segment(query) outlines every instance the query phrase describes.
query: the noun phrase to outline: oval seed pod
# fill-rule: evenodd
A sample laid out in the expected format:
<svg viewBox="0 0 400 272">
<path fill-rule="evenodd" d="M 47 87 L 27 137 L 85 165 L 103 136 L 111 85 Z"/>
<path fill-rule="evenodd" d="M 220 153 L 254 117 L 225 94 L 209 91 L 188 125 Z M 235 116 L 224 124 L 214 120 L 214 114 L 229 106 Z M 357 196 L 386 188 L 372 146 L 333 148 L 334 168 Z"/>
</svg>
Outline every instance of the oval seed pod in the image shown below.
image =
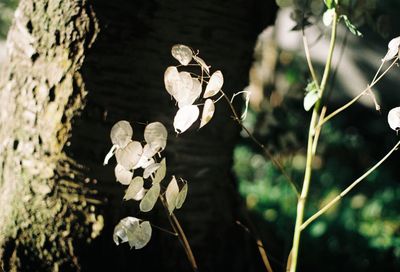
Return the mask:
<svg viewBox="0 0 400 272">
<path fill-rule="evenodd" d="M 184 65 L 184 66 L 188 65 L 191 61 L 193 56 L 193 53 L 191 49 L 187 46 L 181 44 L 177 44 L 172 47 L 171 52 L 172 56 L 180 62 L 180 64 Z"/>
<path fill-rule="evenodd" d="M 175 100 L 179 103 L 184 103 L 186 99 L 186 98 L 191 91 L 193 87 L 193 80 L 190 74 L 190 73 L 184 71 L 179 73 L 179 77 L 180 79 L 177 84 L 175 90 L 175 92 L 173 96 Z"/>
<path fill-rule="evenodd" d="M 391 109 L 388 114 L 388 121 L 389 125 L 393 130 L 398 131 L 400 130 L 400 107 L 396 107 L 396 108 Z"/>
<path fill-rule="evenodd" d="M 143 178 L 148 178 L 154 174 L 161 166 L 161 164 L 159 163 L 154 163 L 150 165 L 145 168 L 143 174 Z"/>
<path fill-rule="evenodd" d="M 139 161 L 141 157 L 143 149 L 141 143 L 137 141 L 132 141 L 124 148 L 117 149 L 115 153 L 116 159 L 118 164 L 122 165 L 124 167 L 128 170 L 132 169 Z"/>
<path fill-rule="evenodd" d="M 160 184 L 156 183 L 157 184 L 153 184 L 152 186 L 147 192 L 144 196 L 139 205 L 140 211 L 144 212 L 148 212 L 152 210 L 160 194 Z"/>
<path fill-rule="evenodd" d="M 127 201 L 127 200 L 134 199 L 143 188 L 144 181 L 142 177 L 138 176 L 137 175 L 130 183 L 128 189 L 127 189 L 123 199 Z"/>
<path fill-rule="evenodd" d="M 131 126 L 128 121 L 124 120 L 120 121 L 115 124 L 114 125 L 111 130 L 110 135 L 111 140 L 114 145 L 118 145 L 121 148 L 123 148 L 130 142 L 133 135 L 133 130 Z"/>
<path fill-rule="evenodd" d="M 133 243 L 135 249 L 140 249 L 144 247 L 150 240 L 151 239 L 152 231 L 151 225 L 149 221 L 143 221 L 139 226 L 139 227 L 135 233 L 134 233 L 132 241 L 129 241 L 130 243 L 131 248 Z"/>
<path fill-rule="evenodd" d="M 186 182 L 183 187 L 180 192 L 179 192 L 177 197 L 176 200 L 176 209 L 180 209 L 182 206 L 186 198 L 188 190 L 188 186 Z"/>
<path fill-rule="evenodd" d="M 180 81 L 180 77 L 179 72 L 175 66 L 171 66 L 167 68 L 164 74 L 164 81 L 165 87 L 167 91 L 170 95 L 175 97 L 176 93 L 176 91 L 179 87 Z"/>
<path fill-rule="evenodd" d="M 131 182 L 133 175 L 134 174 L 130 171 L 126 169 L 122 165 L 118 164 L 117 164 L 114 171 L 115 172 L 116 180 L 122 184 L 125 185 L 129 185 Z"/>
<path fill-rule="evenodd" d="M 165 194 L 165 196 L 169 213 L 172 214 L 172 213 L 176 206 L 177 199 L 179 192 L 179 188 L 175 177 L 173 175 L 172 179 L 167 187 Z"/>
<path fill-rule="evenodd" d="M 392 59 L 396 57 L 397 56 L 399 52 L 400 42 L 400 36 L 391 40 L 388 44 L 388 50 L 384 58 L 383 57 L 383 61 L 387 61 Z"/>
<path fill-rule="evenodd" d="M 160 163 L 160 167 L 157 170 L 153 179 L 153 183 L 160 183 L 164 178 L 166 174 L 166 160 L 164 157 Z"/>
<path fill-rule="evenodd" d="M 152 233 L 152 229 L 149 221 L 145 221 L 141 222 L 138 218 L 132 217 L 126 217 L 120 221 L 114 229 L 113 238 L 114 242 L 118 245 L 122 243 L 128 242 L 131 248 L 140 249 L 144 247 L 150 240 Z"/>
<path fill-rule="evenodd" d="M 188 129 L 197 119 L 199 115 L 199 110 L 197 106 L 195 105 L 190 105 L 182 107 L 178 110 L 174 118 L 174 120 L 173 125 L 175 130 L 178 134 L 182 133 Z"/>
<path fill-rule="evenodd" d="M 213 96 L 219 92 L 223 85 L 224 81 L 223 75 L 221 71 L 220 70 L 216 70 L 211 76 L 209 82 L 206 87 L 203 97 L 204 98 L 208 98 Z"/>
<path fill-rule="evenodd" d="M 198 128 L 201 128 L 209 122 L 213 116 L 215 111 L 215 107 L 214 103 L 212 99 L 206 99 L 205 103 L 204 104 L 201 120 L 200 127 Z"/>
<path fill-rule="evenodd" d="M 167 130 L 163 124 L 159 122 L 153 122 L 149 124 L 145 127 L 144 134 L 144 138 L 148 145 L 145 149 L 151 148 L 154 152 L 158 152 L 163 151 L 166 145 L 168 134 Z M 155 153 L 150 156 L 147 158 L 151 158 Z M 146 150 L 146 155 L 148 152 L 148 150 Z"/>
<path fill-rule="evenodd" d="M 117 246 L 118 244 L 128 242 L 129 238 L 128 237 L 128 232 L 132 232 L 132 233 L 139 227 L 140 221 L 138 218 L 132 217 L 126 217 L 122 219 L 121 219 L 114 229 L 113 238 L 114 241 Z"/>
<path fill-rule="evenodd" d="M 194 78 L 192 78 L 192 83 L 193 81 L 192 88 L 190 89 L 184 90 L 184 93 L 180 98 L 178 102 L 178 107 L 181 108 L 184 106 L 188 105 L 192 105 L 195 101 L 200 95 L 202 91 L 202 87 L 201 83 L 198 79 Z"/>
</svg>

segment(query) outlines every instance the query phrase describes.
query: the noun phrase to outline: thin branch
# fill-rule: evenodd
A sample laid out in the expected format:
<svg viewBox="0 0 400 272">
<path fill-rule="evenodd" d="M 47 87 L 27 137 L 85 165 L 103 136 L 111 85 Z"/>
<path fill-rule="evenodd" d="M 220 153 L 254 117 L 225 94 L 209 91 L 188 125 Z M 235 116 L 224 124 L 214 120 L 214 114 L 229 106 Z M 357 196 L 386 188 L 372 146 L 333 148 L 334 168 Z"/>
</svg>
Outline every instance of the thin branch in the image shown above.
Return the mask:
<svg viewBox="0 0 400 272">
<path fill-rule="evenodd" d="M 192 267 L 193 271 L 197 272 L 198 268 L 195 257 L 194 256 L 189 243 L 183 230 L 178 220 L 174 214 L 173 213 L 171 214 L 169 213 L 166 201 L 162 194 L 159 197 L 166 211 L 168 216 L 167 216 L 172 228 L 178 235 L 178 237 L 181 243 L 184 248 L 185 252 Z"/>
<path fill-rule="evenodd" d="M 179 237 L 178 236 L 180 235 L 176 232 L 173 232 L 161 227 L 154 224 L 150 222 L 151 226 L 159 230 L 169 234 L 173 236 Z"/>
<path fill-rule="evenodd" d="M 186 252 L 193 268 L 196 272 L 198 269 L 198 267 L 194 256 L 188 241 L 186 236 L 178 220 L 174 214 L 172 212 L 171 217 L 178 230 L 178 232 L 184 245 L 187 250 Z"/>
<path fill-rule="evenodd" d="M 396 145 L 378 162 L 350 185 L 331 201 L 322 208 L 308 219 L 301 225 L 301 230 L 305 229 L 308 225 L 316 219 L 323 214 L 340 200 L 348 193 L 357 185 L 369 175 L 385 161 L 393 152 L 397 150 L 400 145 L 400 141 L 398 141 Z"/>
<path fill-rule="evenodd" d="M 250 234 L 256 242 L 260 255 L 263 261 L 265 267 L 268 272 L 273 272 L 273 271 L 266 253 L 265 248 L 260 238 L 256 237 L 254 237 L 248 228 L 241 223 L 241 222 L 237 220 L 236 223 L 238 225 L 243 228 L 246 232 Z"/>
<path fill-rule="evenodd" d="M 324 124 L 339 113 L 346 109 L 356 102 L 362 96 L 375 85 L 379 82 L 386 73 L 396 64 L 400 57 L 396 57 L 389 67 L 378 77 L 374 77 L 375 81 L 374 79 L 369 86 L 368 86 L 355 97 L 347 103 L 341 107 L 337 109 L 324 118 L 318 125 L 318 126 L 322 126 Z"/>
<path fill-rule="evenodd" d="M 234 116 L 234 119 L 241 127 L 247 134 L 255 144 L 256 144 L 263 150 L 267 157 L 271 160 L 275 167 L 277 167 L 289 182 L 295 192 L 296 192 L 297 196 L 299 196 L 299 191 L 295 183 L 287 173 L 284 169 L 284 168 L 280 161 L 274 158 L 274 157 L 268 149 L 260 142 L 255 137 L 248 129 L 246 126 L 244 126 L 236 110 L 230 100 L 228 96 L 221 90 L 220 91 L 230 107 L 231 110 Z"/>
<path fill-rule="evenodd" d="M 223 95 L 221 95 L 221 96 L 217 98 L 214 102 L 215 103 L 216 103 L 223 98 Z"/>
<path fill-rule="evenodd" d="M 326 96 L 325 102 L 326 105 L 328 103 L 333 90 L 335 86 L 338 69 L 342 61 L 347 44 L 349 32 L 346 31 L 345 35 L 340 46 L 340 50 L 338 54 L 338 59 L 336 63 L 335 68 L 333 68 L 332 75 L 330 79 L 331 84 L 330 84 L 328 90 L 327 88 L 326 93 L 325 98 Z"/>
<path fill-rule="evenodd" d="M 332 75 L 330 79 L 331 83 L 329 87 L 330 88 L 325 91 L 325 97 L 324 101 L 325 101 L 324 105 L 321 110 L 321 112 L 319 118 L 318 124 L 315 129 L 315 134 L 313 144 L 313 156 L 314 154 L 315 156 L 318 143 L 318 142 L 322 127 L 320 124 L 324 119 L 327 111 L 327 107 L 326 105 L 328 102 L 333 89 L 335 83 L 335 79 L 337 74 L 338 68 L 342 60 L 346 46 L 347 42 L 348 32 L 346 32 L 344 39 L 343 39 L 341 44 L 340 49 L 338 60 L 332 72 Z"/>
<path fill-rule="evenodd" d="M 373 80 L 371 81 L 374 82 L 379 74 L 379 73 L 382 68 L 384 64 L 384 61 L 382 60 L 380 65 L 375 75 L 374 76 Z"/>
<path fill-rule="evenodd" d="M 249 94 L 251 92 L 247 91 L 239 91 L 241 92 L 234 93 L 230 101 L 232 104 L 233 102 L 235 97 L 243 93 Z"/>
<path fill-rule="evenodd" d="M 261 240 L 259 239 L 256 240 L 256 241 L 260 255 L 261 255 L 263 262 L 268 272 L 273 272 L 272 268 L 269 262 L 265 249 Z"/>
<path fill-rule="evenodd" d="M 309 47 L 306 35 L 305 34 L 304 28 L 302 28 L 302 37 L 305 54 L 309 70 L 313 79 L 313 80 L 317 86 L 318 90 L 319 88 L 319 81 L 315 72 L 315 70 L 312 63 L 310 54 L 309 49 Z"/>
<path fill-rule="evenodd" d="M 337 13 L 336 10 L 333 17 L 332 30 L 331 39 L 329 49 L 329 51 L 326 62 L 319 90 L 319 97 L 321 98 L 324 91 L 329 78 L 331 68 L 331 64 L 333 56 L 333 53 L 335 45 L 336 39 L 336 35 L 337 17 Z"/>
<path fill-rule="evenodd" d="M 322 127 L 318 125 L 317 125 L 315 129 L 315 133 L 313 141 L 312 150 L 313 155 L 315 155 L 321 130 Z M 326 113 L 327 107 L 324 105 L 321 110 L 321 112 L 319 118 L 318 124 L 321 123 L 324 118 Z"/>
</svg>

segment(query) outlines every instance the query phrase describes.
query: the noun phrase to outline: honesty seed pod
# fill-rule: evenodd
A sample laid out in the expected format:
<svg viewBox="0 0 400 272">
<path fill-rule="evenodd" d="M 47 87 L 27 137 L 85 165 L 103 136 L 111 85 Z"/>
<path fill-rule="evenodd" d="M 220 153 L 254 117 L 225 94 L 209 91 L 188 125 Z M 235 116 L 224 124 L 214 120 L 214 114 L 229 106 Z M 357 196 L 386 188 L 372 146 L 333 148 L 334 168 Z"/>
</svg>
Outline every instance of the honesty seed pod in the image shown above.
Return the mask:
<svg viewBox="0 0 400 272">
<path fill-rule="evenodd" d="M 400 107 L 396 107 L 396 108 L 391 109 L 388 114 L 388 122 L 390 127 L 397 132 L 400 130 Z"/>
</svg>

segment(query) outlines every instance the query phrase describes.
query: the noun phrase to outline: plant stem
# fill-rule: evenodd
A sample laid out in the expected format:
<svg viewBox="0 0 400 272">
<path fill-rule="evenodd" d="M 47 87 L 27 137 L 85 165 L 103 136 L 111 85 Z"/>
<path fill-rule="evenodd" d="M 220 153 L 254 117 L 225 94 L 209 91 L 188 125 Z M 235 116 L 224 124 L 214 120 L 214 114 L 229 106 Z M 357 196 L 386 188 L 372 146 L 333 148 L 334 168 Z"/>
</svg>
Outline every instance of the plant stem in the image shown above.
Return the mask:
<svg viewBox="0 0 400 272">
<path fill-rule="evenodd" d="M 248 135 L 252 140 L 255 143 L 262 149 L 267 156 L 272 162 L 281 172 L 286 178 L 289 182 L 298 197 L 299 197 L 299 191 L 295 183 L 285 171 L 283 166 L 278 159 L 277 161 L 266 147 L 260 142 L 255 137 L 242 122 L 232 103 L 234 96 L 231 100 L 221 89 L 220 91 L 227 102 L 234 116 L 235 120 Z M 259 251 L 261 257 L 266 268 L 268 272 L 272 272 L 272 269 L 265 251 L 262 241 L 257 237 L 256 241 Z"/>
<path fill-rule="evenodd" d="M 263 244 L 261 240 L 259 239 L 256 240 L 256 241 L 258 249 L 267 272 L 273 272 L 272 268 L 269 261 Z"/>
<path fill-rule="evenodd" d="M 310 123 L 307 145 L 307 152 L 306 167 L 305 171 L 303 184 L 300 197 L 298 200 L 296 218 L 295 228 L 293 238 L 293 245 L 291 251 L 291 257 L 290 272 L 296 272 L 299 249 L 301 233 L 301 226 L 303 222 L 304 213 L 305 205 L 310 185 L 312 172 L 313 150 L 313 145 L 318 145 L 314 141 L 315 130 L 318 120 L 319 110 L 321 103 L 321 99 L 329 77 L 336 38 L 336 28 L 338 21 L 337 13 L 335 9 L 333 16 L 332 28 L 331 35 L 329 50 L 327 58 L 323 75 L 318 93 L 319 99 L 315 105 L 313 111 Z"/>
<path fill-rule="evenodd" d="M 372 82 L 374 82 L 379 74 L 379 73 L 382 68 L 384 64 L 384 61 L 382 60 L 380 65 L 375 75 L 374 74 L 374 79 L 373 77 Z"/>
<path fill-rule="evenodd" d="M 168 215 L 168 219 L 175 233 L 177 233 L 179 239 L 181 243 L 184 248 L 185 252 L 192 267 L 193 271 L 197 272 L 198 268 L 196 260 L 191 249 L 190 245 L 184 232 L 178 220 L 174 214 L 170 214 L 164 197 L 162 196 L 164 195 L 159 195 L 160 199 Z"/>
<path fill-rule="evenodd" d="M 237 219 L 236 224 L 237 224 L 245 230 L 248 234 L 252 236 L 252 237 L 256 242 L 260 255 L 262 259 L 267 272 L 273 272 L 273 271 L 268 258 L 267 255 L 266 251 L 261 239 L 258 236 L 255 232 L 254 229 L 254 225 L 253 227 L 249 218 L 247 218 L 247 220 L 251 225 L 252 230 L 253 228 L 253 233 L 245 226 L 239 221 Z"/>
<path fill-rule="evenodd" d="M 314 128 L 316 124 L 318 113 L 316 108 L 314 108 L 312 116 L 310 123 L 307 146 L 307 154 L 306 165 L 303 184 L 301 194 L 299 200 L 298 198 L 296 217 L 295 228 L 293 238 L 293 243 L 291 253 L 290 272 L 294 272 L 296 271 L 300 240 L 301 231 L 300 226 L 302 225 L 304 214 L 305 204 L 311 179 L 312 169 L 313 151 L 312 153 L 313 140 Z"/>
<path fill-rule="evenodd" d="M 315 129 L 315 133 L 314 137 L 312 150 L 313 156 L 316 154 L 316 151 L 320 134 L 321 130 L 322 127 L 318 125 L 324 118 L 326 113 L 327 108 L 326 105 L 324 105 L 321 110 L 318 123 Z"/>
<path fill-rule="evenodd" d="M 357 185 L 369 175 L 385 161 L 393 152 L 397 150 L 400 145 L 400 141 L 398 141 L 396 145 L 378 162 L 361 176 L 357 179 L 350 185 L 337 196 L 327 204 L 308 219 L 301 225 L 301 230 L 305 229 L 308 225 L 316 219 L 323 214 L 330 208 L 334 205 L 348 193 Z"/>
<path fill-rule="evenodd" d="M 186 249 L 185 252 L 186 250 L 187 255 L 192 266 L 194 271 L 198 271 L 198 267 L 194 256 L 188 241 L 186 236 L 178 220 L 174 214 L 172 212 L 171 217 L 172 219 L 177 228 L 179 236 Z"/>
<path fill-rule="evenodd" d="M 284 169 L 284 168 L 280 161 L 274 158 L 274 157 L 268 149 L 260 142 L 255 137 L 249 130 L 246 126 L 244 126 L 237 112 L 228 96 L 221 90 L 220 91 L 221 93 L 227 102 L 234 116 L 234 119 L 241 127 L 247 134 L 253 142 L 259 146 L 264 152 L 266 155 L 272 162 L 276 168 L 278 168 L 288 181 L 298 197 L 299 197 L 299 190 L 294 182 Z"/>
<path fill-rule="evenodd" d="M 332 76 L 331 76 L 329 81 L 333 83 L 329 86 L 329 89 L 325 91 L 325 102 L 321 110 L 321 111 L 317 127 L 316 126 L 315 132 L 313 148 L 313 155 L 317 154 L 316 153 L 317 146 L 322 127 L 320 124 L 324 119 L 327 111 L 327 105 L 326 105 L 328 102 L 333 89 L 334 88 L 335 80 L 339 66 L 343 57 L 347 42 L 348 33 L 347 31 L 341 45 L 338 60 L 335 67 L 332 72 Z"/>
<path fill-rule="evenodd" d="M 151 226 L 159 230 L 169 234 L 173 236 L 177 237 L 179 236 L 177 232 L 173 231 L 175 232 L 172 232 L 166 229 L 156 225 L 150 222 Z"/>
<path fill-rule="evenodd" d="M 349 107 L 357 101 L 362 96 L 375 85 L 379 82 L 386 73 L 396 64 L 400 57 L 396 57 L 389 67 L 378 77 L 377 76 L 378 73 L 381 68 L 381 66 L 379 69 L 371 83 L 371 84 L 362 91 L 355 97 L 347 103 L 333 112 L 331 113 L 322 120 L 318 125 L 319 127 L 341 112 Z"/>
<path fill-rule="evenodd" d="M 304 28 L 302 28 L 302 37 L 305 54 L 309 70 L 311 74 L 313 80 L 317 86 L 318 90 L 319 88 L 319 81 L 315 72 L 315 70 L 312 63 L 310 54 L 309 49 L 307 38 L 305 34 Z"/>
</svg>

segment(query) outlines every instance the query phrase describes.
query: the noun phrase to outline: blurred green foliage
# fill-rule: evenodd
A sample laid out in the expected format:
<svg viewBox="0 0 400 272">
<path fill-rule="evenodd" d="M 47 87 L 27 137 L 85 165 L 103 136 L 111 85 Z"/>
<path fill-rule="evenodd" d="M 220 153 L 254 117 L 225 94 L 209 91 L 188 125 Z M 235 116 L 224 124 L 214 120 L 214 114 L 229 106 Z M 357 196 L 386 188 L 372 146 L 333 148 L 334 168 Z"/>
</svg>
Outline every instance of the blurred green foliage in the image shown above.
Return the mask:
<svg viewBox="0 0 400 272">
<path fill-rule="evenodd" d="M 336 271 L 340 269 L 347 271 L 396 271 L 400 266 L 400 192 L 399 182 L 396 178 L 396 172 L 391 171 L 389 167 L 382 167 L 375 172 L 362 184 L 335 206 L 309 226 L 304 232 L 300 265 L 301 271 Z M 250 145 L 242 144 L 235 149 L 235 163 L 234 168 L 240 180 L 240 192 L 245 198 L 248 207 L 259 215 L 274 232 L 266 235 L 275 236 L 281 248 L 278 252 L 288 254 L 294 225 L 296 206 L 296 195 L 284 176 L 267 160 L 260 154 L 254 151 Z M 346 135 L 335 128 L 329 127 L 323 136 L 332 149 L 343 150 L 342 154 L 324 156 L 318 157 L 321 161 L 315 167 L 315 173 L 308 201 L 307 218 L 342 191 L 352 181 L 362 174 L 363 170 L 356 166 L 349 153 L 355 152 L 363 153 L 365 146 L 362 141 L 357 141 L 358 135 Z M 286 160 L 287 167 L 295 181 L 301 183 L 305 161 L 305 153 L 301 151 Z M 275 259 L 279 259 L 282 265 L 285 261 L 286 255 L 277 256 L 271 253 Z M 266 241 L 267 245 L 272 242 Z M 273 247 L 278 246 L 269 244 Z"/>
<path fill-rule="evenodd" d="M 400 271 L 400 175 L 398 171 L 399 151 L 393 156 L 335 206 L 306 228 L 302 236 L 299 271 Z M 313 167 L 314 169 L 305 218 L 309 217 L 337 195 L 386 154 L 399 138 L 388 127 L 386 118 L 387 112 L 394 103 L 400 104 L 387 91 L 381 98 L 382 112 L 357 104 L 327 123 L 322 130 L 316 158 Z M 301 187 L 306 157 L 306 139 L 310 114 L 303 109 L 304 90 L 310 78 L 302 52 L 284 52 L 278 48 L 278 59 L 275 69 L 275 81 L 269 83 L 264 90 L 264 99 L 258 112 L 250 110 L 245 123 L 261 142 L 266 146 L 281 160 L 296 183 Z M 255 215 L 256 222 L 263 237 L 269 237 L 264 242 L 277 271 L 283 271 L 292 241 L 297 199 L 295 194 L 286 179 L 248 138 L 244 137 L 236 149 L 234 155 L 235 160 L 234 169 L 240 182 L 239 187 L 248 207 Z M 349 1 L 341 1 L 343 9 L 353 23 L 367 33 L 378 33 L 382 38 L 394 37 L 398 35 L 393 19 L 400 15 L 400 2 L 392 0 L 386 1 L 369 0 L 363 1 Z M 298 19 L 295 13 L 306 15 L 308 23 L 316 23 L 316 17 L 321 16 L 325 8 L 323 1 L 279 0 L 277 5 L 294 8 L 292 19 Z M 330 111 L 342 105 L 344 101 L 334 99 L 328 103 Z M 331 81 L 328 89 L 332 88 L 335 92 L 343 86 L 338 82 Z M 297 23 L 304 23 L 301 19 Z"/>
<path fill-rule="evenodd" d="M 15 0 L 0 0 L 0 39 L 4 39 L 6 36 L 13 17 L 14 11 L 19 1 Z"/>
</svg>

